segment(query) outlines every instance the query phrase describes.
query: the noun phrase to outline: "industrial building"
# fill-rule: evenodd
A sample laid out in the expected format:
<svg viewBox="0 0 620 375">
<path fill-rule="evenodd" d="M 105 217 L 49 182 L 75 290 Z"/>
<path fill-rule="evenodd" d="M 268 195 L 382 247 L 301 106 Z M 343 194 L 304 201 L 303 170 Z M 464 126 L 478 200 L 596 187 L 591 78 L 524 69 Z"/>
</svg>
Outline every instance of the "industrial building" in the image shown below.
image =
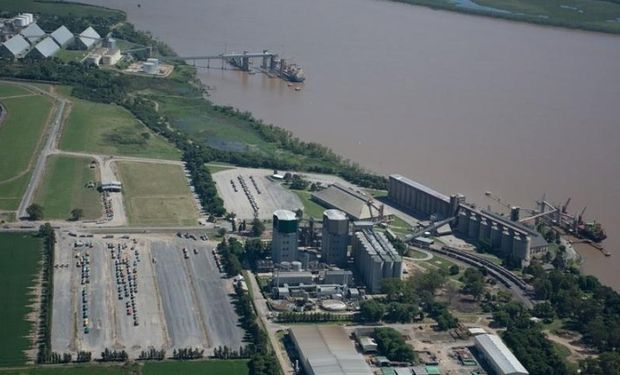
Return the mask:
<svg viewBox="0 0 620 375">
<path fill-rule="evenodd" d="M 373 201 L 372 197 L 367 196 L 348 188 L 338 184 L 333 184 L 322 190 L 315 192 L 311 195 L 311 199 L 326 207 L 343 211 L 350 219 L 355 221 L 360 220 L 375 220 L 381 217 L 386 217 L 390 214 L 384 210 L 383 205 L 377 206 Z"/>
<path fill-rule="evenodd" d="M 27 27 L 23 29 L 20 33 L 23 37 L 27 39 L 30 44 L 34 44 L 45 36 L 46 36 L 46 34 L 36 23 L 32 23 Z"/>
<path fill-rule="evenodd" d="M 524 367 L 503 342 L 499 336 L 491 334 L 482 334 L 474 337 L 475 345 L 482 357 L 489 365 L 497 375 L 530 375 Z"/>
<path fill-rule="evenodd" d="M 335 284 L 351 286 L 353 283 L 353 273 L 348 270 L 326 270 L 323 274 L 322 278 L 322 282 L 326 284 Z"/>
<path fill-rule="evenodd" d="M 29 57 L 42 59 L 51 57 L 61 49 L 51 37 L 46 37 L 35 45 L 32 49 L 28 54 Z"/>
<path fill-rule="evenodd" d="M 334 209 L 324 210 L 323 220 L 321 250 L 322 260 L 324 263 L 342 266 L 347 263 L 347 253 L 349 242 L 349 220 L 344 212 Z"/>
<path fill-rule="evenodd" d="M 521 262 L 522 267 L 530 264 L 532 258 L 538 258 L 544 256 L 548 249 L 548 243 L 540 233 L 518 222 L 518 216 L 512 215 L 515 220 L 469 206 L 461 203 L 458 214 L 455 231 L 462 236 L 478 243 L 502 257 L 510 257 Z"/>
<path fill-rule="evenodd" d="M 272 250 L 272 259 L 274 263 L 289 262 L 296 261 L 298 253 L 298 219 L 293 211 L 285 210 L 276 210 L 273 215 L 273 227 Z"/>
<path fill-rule="evenodd" d="M 112 48 L 107 50 L 105 54 L 102 56 L 101 63 L 104 65 L 108 65 L 108 66 L 117 64 L 121 59 L 122 57 L 120 49 L 116 48 Z"/>
<path fill-rule="evenodd" d="M 389 177 L 388 190 L 388 199 L 398 206 L 405 210 L 424 217 L 448 218 L 454 216 L 458 208 L 458 204 L 465 201 L 465 197 L 461 195 L 456 195 L 449 197 L 434 190 L 426 186 L 400 175 L 392 175 Z"/>
<path fill-rule="evenodd" d="M 151 74 L 157 74 L 159 71 L 159 60 L 156 58 L 148 58 L 146 62 L 143 65 L 143 69 L 144 73 Z"/>
<path fill-rule="evenodd" d="M 23 13 L 21 14 L 20 14 L 14 18 L 13 17 L 13 22 L 14 26 L 19 28 L 28 26 L 34 22 L 34 17 L 32 13 Z"/>
<path fill-rule="evenodd" d="M 387 278 L 400 278 L 402 273 L 402 259 L 384 234 L 370 229 L 365 229 L 354 233 L 352 246 L 355 266 L 357 272 L 371 293 L 378 293 L 381 289 L 382 281 Z"/>
<path fill-rule="evenodd" d="M 103 182 L 101 185 L 101 189 L 102 191 L 115 192 L 120 192 L 122 189 L 122 183 L 119 181 L 106 181 L 108 182 Z"/>
<path fill-rule="evenodd" d="M 61 47 L 65 47 L 69 45 L 74 41 L 74 37 L 72 32 L 67 28 L 63 25 L 50 34 L 51 36 L 57 44 Z"/>
<path fill-rule="evenodd" d="M 28 50 L 30 46 L 26 39 L 21 35 L 17 34 L 5 42 L 0 46 L 0 56 L 6 58 L 17 58 L 23 56 Z"/>
<path fill-rule="evenodd" d="M 343 327 L 339 326 L 330 326 L 310 325 L 308 326 L 297 326 L 289 329 L 290 335 L 301 360 L 301 363 L 306 373 L 310 375 L 372 375 L 373 373 L 361 354 L 357 352 L 352 341 L 349 338 Z"/>
<path fill-rule="evenodd" d="M 314 277 L 312 273 L 308 271 L 289 271 L 285 272 L 276 272 L 272 280 L 272 285 L 276 287 L 280 287 L 282 285 L 298 285 L 302 284 L 307 285 L 314 284 Z"/>
<path fill-rule="evenodd" d="M 503 257 L 509 257 L 516 261 L 520 261 L 522 266 L 528 266 L 532 258 L 544 256 L 548 249 L 548 245 L 545 239 L 536 231 L 518 222 L 518 211 L 511 214 L 513 220 L 487 211 L 478 209 L 467 203 L 464 196 L 460 194 L 454 195 L 449 197 L 421 184 L 399 175 L 393 175 L 389 177 L 388 196 L 392 202 L 402 208 L 415 214 L 433 218 L 437 220 L 442 219 L 456 218 L 452 223 L 452 230 L 462 237 L 481 245 Z"/>
<path fill-rule="evenodd" d="M 96 31 L 96 30 L 89 26 L 88 28 L 81 32 L 76 40 L 75 40 L 77 48 L 82 49 L 89 49 L 95 45 L 101 38 L 99 34 Z"/>
</svg>

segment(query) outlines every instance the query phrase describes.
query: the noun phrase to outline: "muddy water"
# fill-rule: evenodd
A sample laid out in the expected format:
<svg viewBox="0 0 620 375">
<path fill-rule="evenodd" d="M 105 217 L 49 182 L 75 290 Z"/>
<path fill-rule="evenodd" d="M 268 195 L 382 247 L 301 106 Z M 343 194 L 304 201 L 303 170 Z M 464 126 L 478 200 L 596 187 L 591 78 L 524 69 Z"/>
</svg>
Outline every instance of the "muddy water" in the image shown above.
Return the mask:
<svg viewBox="0 0 620 375">
<path fill-rule="evenodd" d="M 302 138 L 326 144 L 347 157 L 383 174 L 399 172 L 447 193 L 461 192 L 482 205 L 487 205 L 483 192 L 491 189 L 508 202 L 528 207 L 546 191 L 548 199 L 560 201 L 573 197 L 569 211 L 579 211 L 587 205 L 587 216 L 604 222 L 610 234 L 605 246 L 615 254 L 620 244 L 620 207 L 614 197 L 620 193 L 620 74 L 617 69 L 620 58 L 620 37 L 536 26 L 457 14 L 377 0 L 135 0 L 91 0 L 87 1 L 126 10 L 132 22 L 170 44 L 181 55 L 215 54 L 228 51 L 272 49 L 303 65 L 308 79 L 301 91 L 295 91 L 282 82 L 265 77 L 215 69 L 201 69 L 201 78 L 211 87 L 214 101 L 248 110 L 260 118 L 291 130 Z M 620 289 L 620 253 L 606 259 L 595 249 L 582 250 L 586 260 L 585 271 Z"/>
</svg>

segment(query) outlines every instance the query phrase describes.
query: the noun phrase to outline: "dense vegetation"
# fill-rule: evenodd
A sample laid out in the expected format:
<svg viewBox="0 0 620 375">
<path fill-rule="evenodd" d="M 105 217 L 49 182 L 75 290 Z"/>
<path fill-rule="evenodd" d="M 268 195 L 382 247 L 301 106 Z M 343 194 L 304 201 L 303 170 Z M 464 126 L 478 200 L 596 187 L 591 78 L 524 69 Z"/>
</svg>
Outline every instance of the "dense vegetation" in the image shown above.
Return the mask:
<svg viewBox="0 0 620 375">
<path fill-rule="evenodd" d="M 39 228 L 38 236 L 42 238 L 44 243 L 43 249 L 42 272 L 42 282 L 41 286 L 42 292 L 39 318 L 38 337 L 37 343 L 38 347 L 37 360 L 38 363 L 47 363 L 51 361 L 53 356 L 51 349 L 51 330 L 52 314 L 54 267 L 54 247 L 56 240 L 54 230 L 48 222 Z"/>
<path fill-rule="evenodd" d="M 377 343 L 379 353 L 387 357 L 390 361 L 407 362 L 414 362 L 416 358 L 412 348 L 406 342 L 400 333 L 394 329 L 389 327 L 375 328 L 374 337 Z"/>
</svg>

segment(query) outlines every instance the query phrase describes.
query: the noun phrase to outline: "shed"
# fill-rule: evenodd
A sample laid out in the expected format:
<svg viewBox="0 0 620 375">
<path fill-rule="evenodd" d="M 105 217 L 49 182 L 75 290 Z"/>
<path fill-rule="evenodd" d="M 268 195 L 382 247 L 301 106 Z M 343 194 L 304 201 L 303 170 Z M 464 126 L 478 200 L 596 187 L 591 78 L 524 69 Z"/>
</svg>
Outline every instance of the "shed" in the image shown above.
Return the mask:
<svg viewBox="0 0 620 375">
<path fill-rule="evenodd" d="M 51 34 L 52 39 L 53 38 L 56 43 L 62 47 L 64 47 L 71 43 L 74 39 L 73 35 L 69 29 L 63 25 L 62 25 L 53 32 Z"/>
<path fill-rule="evenodd" d="M 378 350 L 378 346 L 376 342 L 372 337 L 366 336 L 362 336 L 357 339 L 359 343 L 363 353 L 366 353 L 375 352 Z"/>
<path fill-rule="evenodd" d="M 17 57 L 21 57 L 29 48 L 29 44 L 23 36 L 18 34 L 13 37 L 5 42 L 0 46 L 0 56 L 13 58 Z"/>
<path fill-rule="evenodd" d="M 36 43 L 39 40 L 46 36 L 46 34 L 36 23 L 32 23 L 27 27 L 19 33 L 23 36 L 32 44 Z"/>
<path fill-rule="evenodd" d="M 47 58 L 51 57 L 61 49 L 51 37 L 47 37 L 35 45 L 33 49 L 29 52 L 28 56 L 36 58 Z"/>
<path fill-rule="evenodd" d="M 529 373 L 503 342 L 499 336 L 491 334 L 481 334 L 474 337 L 476 347 L 486 361 L 497 374 L 498 375 L 529 375 Z"/>
</svg>

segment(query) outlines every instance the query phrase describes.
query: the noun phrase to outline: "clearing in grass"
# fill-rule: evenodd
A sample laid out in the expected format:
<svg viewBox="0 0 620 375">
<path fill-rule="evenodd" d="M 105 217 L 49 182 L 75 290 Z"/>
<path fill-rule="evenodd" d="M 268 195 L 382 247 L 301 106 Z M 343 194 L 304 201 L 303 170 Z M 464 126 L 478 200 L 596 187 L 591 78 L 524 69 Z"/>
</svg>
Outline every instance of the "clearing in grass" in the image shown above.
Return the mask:
<svg viewBox="0 0 620 375">
<path fill-rule="evenodd" d="M 34 201 L 45 208 L 45 219 L 67 219 L 71 217 L 71 211 L 76 208 L 83 209 L 83 219 L 96 219 L 102 216 L 102 202 L 100 193 L 95 189 L 98 185 L 98 174 L 96 168 L 91 168 L 91 159 L 87 158 L 53 155 L 48 158 L 43 183 L 38 187 Z"/>
<path fill-rule="evenodd" d="M 183 167 L 176 165 L 147 163 L 119 162 L 117 164 L 123 186 L 123 198 L 130 225 L 196 225 L 199 214 L 182 168 Z"/>
<path fill-rule="evenodd" d="M 31 341 L 28 337 L 34 325 L 26 320 L 26 315 L 32 311 L 29 306 L 32 302 L 30 293 L 36 278 L 41 258 L 42 241 L 31 234 L 17 233 L 0 233 L 0 285 L 0 321 L 0 367 L 24 365 L 27 360 L 24 351 L 30 349 Z"/>
<path fill-rule="evenodd" d="M 304 207 L 304 217 L 307 218 L 313 217 L 311 218 L 322 220 L 323 212 L 328 209 L 320 205 L 311 199 L 311 192 L 306 191 L 294 190 L 290 190 L 298 195 L 302 202 Z"/>
<path fill-rule="evenodd" d="M 107 155 L 116 155 L 142 157 L 175 160 L 179 160 L 181 152 L 163 138 L 154 133 L 141 123 L 127 110 L 117 105 L 97 103 L 72 98 L 73 105 L 68 119 L 64 127 L 60 144 L 60 148 L 68 151 L 83 152 Z"/>
</svg>

